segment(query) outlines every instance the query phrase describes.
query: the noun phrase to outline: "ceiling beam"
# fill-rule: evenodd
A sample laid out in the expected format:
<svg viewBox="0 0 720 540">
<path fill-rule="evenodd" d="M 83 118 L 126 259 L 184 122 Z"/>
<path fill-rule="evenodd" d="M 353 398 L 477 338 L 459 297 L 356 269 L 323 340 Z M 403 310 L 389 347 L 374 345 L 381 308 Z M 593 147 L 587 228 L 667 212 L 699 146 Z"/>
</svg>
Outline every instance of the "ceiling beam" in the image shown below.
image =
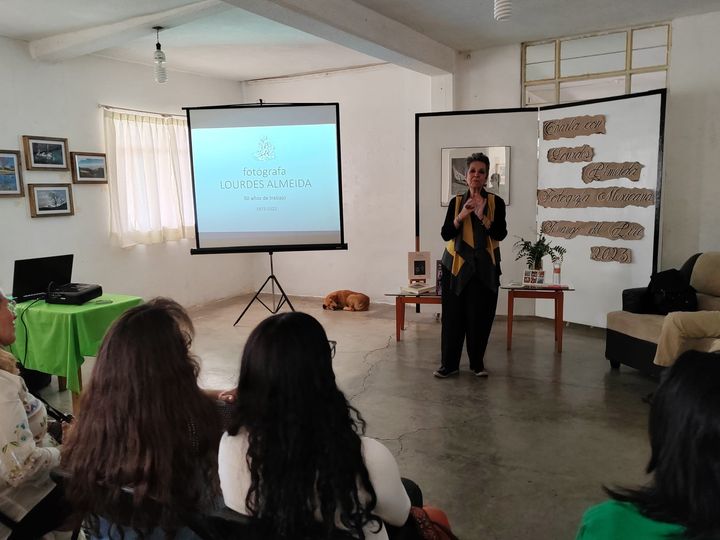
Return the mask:
<svg viewBox="0 0 720 540">
<path fill-rule="evenodd" d="M 33 41 L 29 43 L 30 54 L 34 59 L 49 62 L 59 62 L 99 51 L 108 48 L 123 45 L 129 41 L 148 36 L 153 32 L 152 26 L 161 26 L 167 29 L 185 24 L 194 20 L 232 9 L 232 7 L 221 0 L 203 0 L 188 5 L 161 12 L 135 17 L 118 22 L 51 36 Z"/>
<path fill-rule="evenodd" d="M 223 0 L 234 6 L 360 52 L 409 69 L 429 75 L 454 73 L 455 51 L 400 23 L 351 0 Z"/>
</svg>

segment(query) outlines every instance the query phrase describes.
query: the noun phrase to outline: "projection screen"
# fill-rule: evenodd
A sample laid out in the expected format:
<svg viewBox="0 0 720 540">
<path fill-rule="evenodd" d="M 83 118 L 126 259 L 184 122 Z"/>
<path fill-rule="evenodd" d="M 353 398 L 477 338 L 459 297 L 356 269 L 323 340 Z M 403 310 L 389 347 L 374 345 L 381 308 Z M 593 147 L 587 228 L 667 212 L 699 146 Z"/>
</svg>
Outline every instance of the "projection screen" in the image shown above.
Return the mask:
<svg viewBox="0 0 720 540">
<path fill-rule="evenodd" d="M 339 107 L 337 103 L 279 105 L 235 105 L 186 108 L 189 125 L 196 227 L 196 247 L 191 253 L 258 252 L 346 249 L 343 229 L 339 126 Z"/>
</svg>

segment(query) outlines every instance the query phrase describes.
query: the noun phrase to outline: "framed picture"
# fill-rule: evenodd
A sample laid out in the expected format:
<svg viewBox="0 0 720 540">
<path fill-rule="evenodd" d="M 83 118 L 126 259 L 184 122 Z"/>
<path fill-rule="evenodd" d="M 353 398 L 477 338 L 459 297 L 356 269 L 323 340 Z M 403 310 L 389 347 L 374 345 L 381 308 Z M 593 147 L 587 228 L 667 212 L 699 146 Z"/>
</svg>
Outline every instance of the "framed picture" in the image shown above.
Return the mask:
<svg viewBox="0 0 720 540">
<path fill-rule="evenodd" d="M 523 286 L 545 285 L 545 274 L 544 270 L 540 270 L 526 269 L 523 276 Z"/>
<path fill-rule="evenodd" d="M 408 252 L 408 281 L 417 280 L 429 280 L 430 276 L 430 252 L 426 251 L 421 252 Z"/>
<path fill-rule="evenodd" d="M 44 137 L 28 136 L 26 135 L 22 137 L 25 160 L 27 170 L 56 170 L 65 171 L 69 170 L 68 159 L 67 138 L 61 138 Z"/>
<path fill-rule="evenodd" d="M 490 165 L 486 186 L 486 190 L 499 196 L 505 201 L 506 205 L 510 205 L 510 146 L 487 146 L 485 147 L 467 147 L 441 148 L 441 206 L 447 206 L 455 195 L 465 193 L 468 188 L 465 178 L 467 169 L 466 158 L 472 154 L 481 152 L 489 157 Z"/>
<path fill-rule="evenodd" d="M 24 186 L 22 176 L 20 151 L 0 150 L 0 197 L 20 197 L 24 196 Z"/>
<path fill-rule="evenodd" d="M 92 184 L 107 183 L 106 166 L 106 155 L 103 153 L 79 152 L 71 152 L 70 156 L 72 167 L 72 179 L 73 183 Z"/>
<path fill-rule="evenodd" d="M 74 210 L 71 184 L 28 184 L 31 215 L 33 218 L 38 217 L 65 215 L 74 215 Z"/>
</svg>

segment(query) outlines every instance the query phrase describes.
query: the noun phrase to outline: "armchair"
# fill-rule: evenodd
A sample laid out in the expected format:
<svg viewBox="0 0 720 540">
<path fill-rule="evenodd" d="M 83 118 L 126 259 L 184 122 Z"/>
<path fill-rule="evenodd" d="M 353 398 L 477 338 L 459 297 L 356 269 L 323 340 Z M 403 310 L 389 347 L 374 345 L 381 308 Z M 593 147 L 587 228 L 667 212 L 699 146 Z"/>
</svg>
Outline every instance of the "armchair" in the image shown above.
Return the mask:
<svg viewBox="0 0 720 540">
<path fill-rule="evenodd" d="M 606 355 L 613 369 L 618 369 L 622 363 L 651 375 L 658 375 L 664 366 L 671 365 L 679 354 L 690 349 L 705 351 L 720 350 L 720 252 L 708 252 L 691 256 L 679 270 L 697 292 L 698 312 L 673 312 L 666 315 L 654 314 L 651 297 L 646 287 L 623 290 L 623 310 L 607 313 Z"/>
</svg>

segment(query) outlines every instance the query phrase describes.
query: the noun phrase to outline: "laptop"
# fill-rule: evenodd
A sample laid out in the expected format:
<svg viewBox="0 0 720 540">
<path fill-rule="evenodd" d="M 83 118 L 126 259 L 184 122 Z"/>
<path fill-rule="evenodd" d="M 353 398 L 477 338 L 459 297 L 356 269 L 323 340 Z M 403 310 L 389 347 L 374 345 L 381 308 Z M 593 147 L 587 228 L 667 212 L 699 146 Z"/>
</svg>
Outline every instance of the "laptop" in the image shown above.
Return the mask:
<svg viewBox="0 0 720 540">
<path fill-rule="evenodd" d="M 21 302 L 36 299 L 44 299 L 49 291 L 70 283 L 71 279 L 74 254 L 19 260 L 14 262 L 14 271 L 12 295 L 17 302 Z"/>
</svg>

